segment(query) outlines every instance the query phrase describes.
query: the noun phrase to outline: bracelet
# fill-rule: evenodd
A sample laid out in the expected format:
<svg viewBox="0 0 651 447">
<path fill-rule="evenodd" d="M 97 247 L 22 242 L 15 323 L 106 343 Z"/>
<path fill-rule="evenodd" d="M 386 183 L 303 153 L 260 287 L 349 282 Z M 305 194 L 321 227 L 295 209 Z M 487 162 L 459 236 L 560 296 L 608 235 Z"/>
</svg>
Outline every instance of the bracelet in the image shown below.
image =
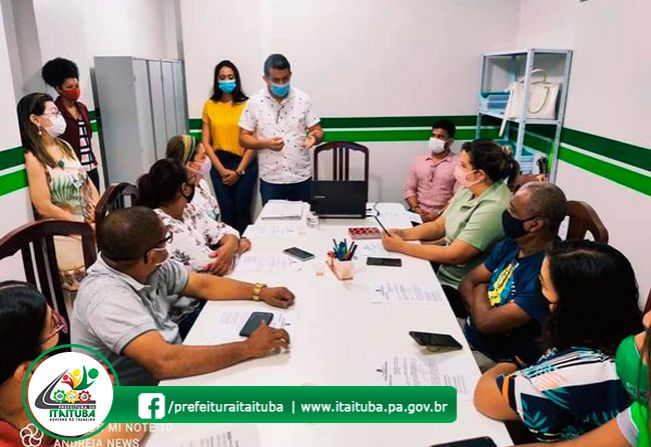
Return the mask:
<svg viewBox="0 0 651 447">
<path fill-rule="evenodd" d="M 261 290 L 265 287 L 267 287 L 267 284 L 261 283 L 255 283 L 254 290 L 253 288 L 252 300 L 255 301 L 260 301 L 260 296 Z"/>
</svg>

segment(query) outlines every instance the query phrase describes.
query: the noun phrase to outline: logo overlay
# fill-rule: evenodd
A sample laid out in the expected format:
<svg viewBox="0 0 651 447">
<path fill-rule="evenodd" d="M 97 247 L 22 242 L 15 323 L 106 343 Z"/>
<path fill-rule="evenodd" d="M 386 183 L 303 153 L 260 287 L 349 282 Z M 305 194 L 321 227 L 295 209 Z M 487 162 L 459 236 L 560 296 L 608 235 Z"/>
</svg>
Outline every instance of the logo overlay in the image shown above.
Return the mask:
<svg viewBox="0 0 651 447">
<path fill-rule="evenodd" d="M 51 434 L 67 437 L 77 437 L 86 435 L 100 428 L 109 414 L 113 400 L 113 386 L 109 375 L 102 364 L 87 354 L 78 352 L 60 352 L 49 357 L 36 366 L 27 387 L 27 406 L 35 424 Z"/>
</svg>

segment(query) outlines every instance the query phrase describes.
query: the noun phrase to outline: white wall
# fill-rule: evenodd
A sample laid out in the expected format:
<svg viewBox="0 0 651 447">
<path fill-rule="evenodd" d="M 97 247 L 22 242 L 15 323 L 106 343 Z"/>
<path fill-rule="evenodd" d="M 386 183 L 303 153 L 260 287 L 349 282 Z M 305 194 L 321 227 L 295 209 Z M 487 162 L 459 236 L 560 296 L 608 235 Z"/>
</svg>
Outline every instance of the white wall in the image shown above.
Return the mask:
<svg viewBox="0 0 651 447">
<path fill-rule="evenodd" d="M 651 3 L 647 0 L 621 0 L 614 2 L 592 0 L 582 3 L 564 0 L 522 0 L 518 42 L 519 47 L 552 47 L 573 49 L 574 53 L 567 108 L 564 127 L 579 130 L 651 149 L 651 128 L 648 124 L 648 110 L 651 103 L 651 57 L 649 51 L 651 32 L 647 22 L 651 14 Z M 626 254 L 635 266 L 643 302 L 647 297 L 651 283 L 651 267 L 647 229 L 651 227 L 651 197 L 566 163 L 560 162 L 557 182 L 565 191 L 569 198 L 584 200 L 594 207 L 609 230 L 611 243 Z"/>
<path fill-rule="evenodd" d="M 5 119 L 0 120 L 0 151 L 19 146 L 20 139 L 16 116 L 16 105 L 7 44 L 4 38 L 5 32 L 3 21 L 0 21 L 0 45 L 0 92 L 4 92 L 0 97 L 0 113 Z M 0 236 L 15 228 L 33 219 L 31 208 L 27 194 L 27 189 L 22 189 L 0 197 L 0 210 L 2 210 L 2 218 L 0 218 Z M 0 280 L 24 278 L 21 261 L 16 257 L 0 261 Z M 0 175 L 6 174 L 16 169 L 9 169 L 4 171 L 0 171 Z M 3 11 L 0 5 L 0 15 Z"/>
<path fill-rule="evenodd" d="M 184 53 L 188 83 L 189 117 L 200 118 L 203 103 L 211 93 L 214 66 L 222 59 L 231 59 L 241 71 L 245 91 L 250 94 L 262 87 L 262 63 L 270 53 L 279 52 L 287 56 L 292 65 L 294 85 L 310 94 L 320 115 L 326 117 L 426 115 L 455 115 L 474 114 L 481 52 L 514 47 L 515 35 L 506 24 L 518 23 L 519 0 L 381 0 L 331 1 L 307 0 L 253 0 L 245 2 L 217 2 L 210 0 L 181 0 Z M 402 201 L 402 185 L 411 159 L 427 150 L 426 142 L 364 143 L 372 150 L 370 200 Z"/>
</svg>

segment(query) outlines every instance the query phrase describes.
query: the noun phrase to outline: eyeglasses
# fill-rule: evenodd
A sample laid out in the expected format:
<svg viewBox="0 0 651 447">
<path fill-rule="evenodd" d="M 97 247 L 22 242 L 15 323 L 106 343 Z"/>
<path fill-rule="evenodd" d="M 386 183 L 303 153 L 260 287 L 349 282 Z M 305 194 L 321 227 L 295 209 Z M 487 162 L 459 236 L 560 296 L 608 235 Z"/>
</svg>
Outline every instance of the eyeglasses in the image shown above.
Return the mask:
<svg viewBox="0 0 651 447">
<path fill-rule="evenodd" d="M 143 259 L 146 264 L 147 262 L 147 255 L 150 251 L 159 250 L 163 250 L 165 249 L 167 244 L 171 243 L 173 240 L 173 233 L 169 231 L 168 230 L 165 237 L 152 247 L 150 249 L 146 250 L 144 256 L 143 254 Z"/>
<path fill-rule="evenodd" d="M 50 334 L 43 338 L 40 342 L 42 344 L 48 341 L 61 332 L 68 335 L 68 327 L 67 323 L 63 317 L 58 312 L 53 309 L 51 309 L 52 320 L 52 324 L 55 328 Z"/>
</svg>

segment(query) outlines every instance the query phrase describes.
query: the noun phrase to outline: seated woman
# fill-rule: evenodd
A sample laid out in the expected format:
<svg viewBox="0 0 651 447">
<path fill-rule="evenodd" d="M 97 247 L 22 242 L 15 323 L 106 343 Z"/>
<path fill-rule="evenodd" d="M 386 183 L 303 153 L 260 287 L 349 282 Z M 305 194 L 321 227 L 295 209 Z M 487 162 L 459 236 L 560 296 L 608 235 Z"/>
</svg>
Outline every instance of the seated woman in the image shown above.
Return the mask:
<svg viewBox="0 0 651 447">
<path fill-rule="evenodd" d="M 187 169 L 176 159 L 162 159 L 153 164 L 148 174 L 141 176 L 138 181 L 139 200 L 140 204 L 150 207 L 157 213 L 174 238 L 169 243 L 170 257 L 185 265 L 188 269 L 198 272 L 208 272 L 219 275 L 224 275 L 230 271 L 234 263 L 235 256 L 248 250 L 252 244 L 246 239 L 240 240 L 238 232 L 224 223 L 213 220 L 192 204 L 196 189 L 196 176 L 188 173 Z"/>
<path fill-rule="evenodd" d="M 507 177 L 510 185 L 519 173 L 519 165 L 509 152 L 491 140 L 477 140 L 469 144 L 463 144 L 458 164 L 455 169 L 455 176 L 462 188 L 453 196 L 447 209 L 438 219 L 413 228 L 392 230 L 389 237 L 383 235 L 382 241 L 385 249 L 429 260 L 441 265 L 438 271 L 438 278 L 445 289 L 455 312 L 461 316 L 465 313 L 457 289 L 464 276 L 476 266 L 480 264 L 485 254 L 504 237 L 502 225 L 502 214 L 507 207 L 511 197 L 511 191 L 504 181 Z M 445 245 L 417 244 L 407 243 L 411 240 L 435 241 L 445 237 Z"/>
<path fill-rule="evenodd" d="M 219 220 L 220 215 L 220 211 L 218 203 L 215 197 L 211 194 L 209 186 L 205 179 L 209 176 L 212 165 L 210 160 L 202 143 L 190 135 L 185 134 L 174 136 L 168 140 L 166 151 L 166 157 L 176 159 L 189 169 L 191 174 L 198 175 L 195 183 L 196 187 L 196 191 L 191 203 L 200 213 L 204 213 L 213 220 Z"/>
<path fill-rule="evenodd" d="M 635 276 L 630 263 L 623 254 L 608 245 L 587 241 L 557 242 L 548 249 L 542 265 L 540 278 L 543 296 L 549 301 L 551 314 L 543 329 L 543 343 L 548 350 L 534 365 L 523 369 L 512 363 L 499 363 L 480 378 L 475 391 L 475 407 L 488 417 L 500 420 L 520 420 L 538 440 L 548 442 L 574 438 L 604 424 L 628 407 L 631 400 L 617 377 L 614 357 L 618 344 L 626 337 L 641 330 L 641 313 L 638 307 L 638 291 Z"/>
<path fill-rule="evenodd" d="M 87 172 L 77 158 L 71 146 L 59 137 L 66 130 L 66 122 L 50 96 L 42 93 L 32 93 L 22 98 L 19 102 L 17 108 L 22 145 L 25 151 L 25 163 L 29 185 L 29 193 L 37 219 L 52 218 L 73 221 L 85 221 L 93 225 L 95 208 L 99 198 L 98 191 L 90 180 Z M 66 290 L 75 291 L 84 275 L 84 265 L 80 240 L 74 237 L 56 237 L 55 242 L 62 286 Z"/>
<path fill-rule="evenodd" d="M 573 440 L 553 444 L 559 447 L 592 447 L 597 446 L 620 447 L 647 447 L 651 445 L 649 414 L 649 390 L 648 385 L 651 381 L 651 371 L 648 367 L 651 362 L 651 311 L 644 316 L 643 323 L 645 330 L 639 334 L 630 336 L 622 341 L 617 351 L 615 361 L 617 370 L 620 380 L 633 400 L 632 405 L 609 422 L 594 430 Z M 528 444 L 529 447 L 542 447 L 550 444 L 544 443 Z"/>
<path fill-rule="evenodd" d="M 67 326 L 61 316 L 48 306 L 44 297 L 39 291 L 29 284 L 17 281 L 2 281 L 0 285 L 0 339 L 13 341 L 2 345 L 2 361 L 0 365 L 0 447 L 21 447 L 28 445 L 53 446 L 62 443 L 46 436 L 39 443 L 35 440 L 44 434 L 34 426 L 27 414 L 22 399 L 22 387 L 24 378 L 32 362 L 44 351 L 57 346 L 60 332 L 67 332 Z M 121 439 L 125 442 L 142 439 L 145 433 L 127 433 L 123 426 L 107 428 L 90 439 L 95 442 Z M 32 433 L 32 438 L 22 439 L 24 433 Z"/>
</svg>

